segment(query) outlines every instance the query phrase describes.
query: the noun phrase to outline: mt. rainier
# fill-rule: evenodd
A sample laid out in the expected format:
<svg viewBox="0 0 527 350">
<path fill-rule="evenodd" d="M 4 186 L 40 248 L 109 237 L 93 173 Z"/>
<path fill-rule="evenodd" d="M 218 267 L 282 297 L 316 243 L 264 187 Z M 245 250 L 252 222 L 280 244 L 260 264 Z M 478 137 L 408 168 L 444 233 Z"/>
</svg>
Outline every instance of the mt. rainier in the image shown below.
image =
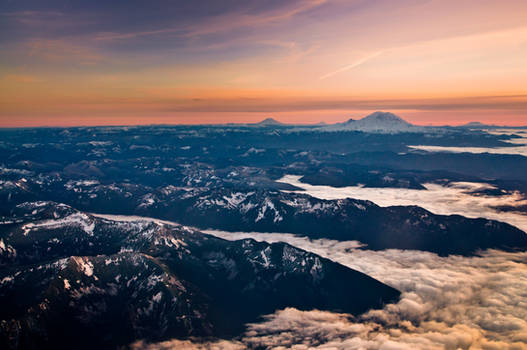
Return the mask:
<svg viewBox="0 0 527 350">
<path fill-rule="evenodd" d="M 423 127 L 412 125 L 393 113 L 377 111 L 361 119 L 357 120 L 350 119 L 346 122 L 325 126 L 318 129 L 322 131 L 359 131 L 377 133 L 389 133 L 412 132 L 420 132 L 425 131 Z"/>
</svg>

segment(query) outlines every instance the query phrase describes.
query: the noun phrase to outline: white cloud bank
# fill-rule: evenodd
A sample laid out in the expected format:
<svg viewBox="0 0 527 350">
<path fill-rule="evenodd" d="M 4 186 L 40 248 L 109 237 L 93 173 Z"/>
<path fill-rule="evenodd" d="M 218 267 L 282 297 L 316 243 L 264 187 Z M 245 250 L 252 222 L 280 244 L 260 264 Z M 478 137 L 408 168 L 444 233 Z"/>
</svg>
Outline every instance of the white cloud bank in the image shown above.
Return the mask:
<svg viewBox="0 0 527 350">
<path fill-rule="evenodd" d="M 302 344 L 319 348 L 358 349 L 527 349 L 527 253 L 514 254 L 492 251 L 478 258 L 454 257 L 443 258 L 431 253 L 412 251 L 389 250 L 377 252 L 354 250 L 346 252 L 335 252 L 329 249 L 325 255 L 352 268 L 356 269 L 397 288 L 403 292 L 401 300 L 396 304 L 387 305 L 383 310 L 374 310 L 356 319 L 341 315 L 321 311 L 305 312 L 294 310 L 280 311 L 269 317 L 265 323 L 251 325 L 244 339 L 248 343 L 267 346 Z"/>
<path fill-rule="evenodd" d="M 436 152 L 459 153 L 468 153 L 481 154 L 486 153 L 493 154 L 512 155 L 516 155 L 527 156 L 527 146 L 496 147 L 495 148 L 477 147 L 461 147 L 439 146 L 417 145 L 409 145 L 408 147 L 412 149 L 420 150 L 430 152 Z"/>
<path fill-rule="evenodd" d="M 489 189 L 496 189 L 492 185 L 484 183 L 464 182 L 455 182 L 444 185 L 432 183 L 422 184 L 427 190 L 421 190 L 398 188 L 372 188 L 357 186 L 351 186 L 338 188 L 329 186 L 313 185 L 300 182 L 301 176 L 287 175 L 276 181 L 293 185 L 305 190 L 297 193 L 305 193 L 320 199 L 334 199 L 351 198 L 365 200 L 369 200 L 382 207 L 397 205 L 417 205 L 437 214 L 448 215 L 457 214 L 472 218 L 477 218 L 481 217 L 506 222 L 527 232 L 527 215 L 517 212 L 502 212 L 494 208 L 501 206 L 516 206 L 527 205 L 527 199 L 518 192 L 505 192 L 499 196 L 477 195 L 471 192 Z"/>
<path fill-rule="evenodd" d="M 201 343 L 176 340 L 155 344 L 136 343 L 136 348 L 161 349 L 176 348 L 227 349 L 251 348 L 296 349 L 468 349 L 527 349 L 527 253 L 509 253 L 497 251 L 488 251 L 477 257 L 465 257 L 457 256 L 441 257 L 429 252 L 395 250 L 375 251 L 355 249 L 357 242 L 339 242 L 325 239 L 313 240 L 288 234 L 250 233 L 237 233 L 208 230 L 209 234 L 232 240 L 250 237 L 260 241 L 275 242 L 280 240 L 320 255 L 367 274 L 402 291 L 401 300 L 395 304 L 390 304 L 381 310 L 373 310 L 356 318 L 349 315 L 322 311 L 301 311 L 290 308 L 266 316 L 263 322 L 251 324 L 244 335 L 232 342 L 218 341 Z M 354 295 L 351 289 L 350 298 Z"/>
<path fill-rule="evenodd" d="M 453 147 L 439 146 L 417 145 L 407 146 L 412 149 L 421 150 L 429 152 L 465 153 L 483 154 L 481 153 L 498 154 L 521 155 L 527 157 L 527 130 L 519 129 L 498 129 L 496 130 L 487 130 L 489 134 L 499 135 L 510 134 L 514 134 L 521 137 L 505 141 L 519 146 L 503 147 Z"/>
</svg>

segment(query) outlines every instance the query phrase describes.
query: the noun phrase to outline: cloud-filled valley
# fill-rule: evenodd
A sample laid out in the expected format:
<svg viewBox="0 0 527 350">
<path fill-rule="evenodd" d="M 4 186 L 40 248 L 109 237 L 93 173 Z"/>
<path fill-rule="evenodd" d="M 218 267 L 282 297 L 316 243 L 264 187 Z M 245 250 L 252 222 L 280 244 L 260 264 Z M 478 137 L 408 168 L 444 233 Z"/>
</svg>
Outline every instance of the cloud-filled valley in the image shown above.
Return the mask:
<svg viewBox="0 0 527 350">
<path fill-rule="evenodd" d="M 412 149 L 425 151 L 430 152 L 438 152 L 461 153 L 477 153 L 475 154 L 484 153 L 496 154 L 509 155 L 518 155 L 527 156 L 527 146 L 495 147 L 497 148 L 475 147 L 457 147 L 439 146 L 417 145 L 407 146 Z"/>
<path fill-rule="evenodd" d="M 356 249 L 358 242 L 340 242 L 323 239 L 316 240 L 285 234 L 261 233 L 235 233 L 210 230 L 206 233 L 230 240 L 249 238 L 270 242 L 285 241 L 295 246 L 315 253 L 367 274 L 404 292 L 399 303 L 387 305 L 383 310 L 371 311 L 357 318 L 348 315 L 314 310 L 304 311 L 289 308 L 265 317 L 263 322 L 249 325 L 247 332 L 238 340 L 231 342 L 219 342 L 195 344 L 176 340 L 158 344 L 139 343 L 135 345 L 154 349 L 175 346 L 201 346 L 221 349 L 242 347 L 242 343 L 252 347 L 305 349 L 309 348 L 336 349 L 527 349 L 527 293 L 527 254 L 496 251 L 487 251 L 476 257 L 464 257 L 458 256 L 440 257 L 435 254 L 426 252 L 394 250 L 375 251 Z"/>
<path fill-rule="evenodd" d="M 285 242 L 362 272 L 401 291 L 402 297 L 398 303 L 386 305 L 383 310 L 373 310 L 358 317 L 345 314 L 316 310 L 306 311 L 288 308 L 263 317 L 262 322 L 250 324 L 243 335 L 233 340 L 215 340 L 208 342 L 173 340 L 152 344 L 136 342 L 133 347 L 154 349 L 178 347 L 216 349 L 266 348 L 325 349 L 527 349 L 527 252 L 510 253 L 494 250 L 485 251 L 474 257 L 451 256 L 443 257 L 428 252 L 395 249 L 372 251 L 359 242 L 309 238 L 287 233 L 232 232 L 213 230 L 204 230 L 209 234 L 229 240 L 250 238 L 271 243 Z M 458 214 L 470 217 L 483 217 L 507 222 L 527 231 L 527 216 L 517 212 L 500 212 L 495 208 L 503 205 L 520 206 L 527 204 L 527 199 L 520 193 L 502 191 L 501 195 L 483 195 L 486 190 L 496 191 L 495 186 L 486 183 L 452 182 L 447 184 L 427 183 L 424 190 L 385 188 L 314 186 L 300 182 L 300 177 L 288 175 L 278 180 L 301 188 L 309 195 L 324 199 L 352 198 L 369 200 L 381 206 L 402 205 L 418 205 L 438 214 Z M 134 221 L 141 218 L 127 218 Z"/>
<path fill-rule="evenodd" d="M 497 129 L 499 130 L 486 131 L 490 134 L 497 135 L 507 135 L 514 134 L 519 137 L 505 141 L 513 145 L 506 147 L 474 147 L 446 146 L 424 145 L 413 145 L 407 146 L 411 149 L 432 152 L 463 153 L 471 153 L 480 154 L 485 153 L 507 155 L 516 155 L 527 156 L 527 131 L 524 129 Z"/>
<path fill-rule="evenodd" d="M 445 185 L 436 183 L 426 183 L 422 185 L 427 189 L 422 190 L 399 188 L 376 188 L 356 186 L 336 187 L 317 185 L 311 185 L 300 181 L 301 176 L 287 175 L 277 181 L 300 187 L 306 194 L 322 199 L 332 199 L 351 198 L 371 201 L 380 206 L 415 205 L 422 207 L 436 214 L 448 215 L 457 214 L 472 218 L 481 217 L 506 222 L 527 232 L 527 215 L 515 211 L 504 212 L 497 210 L 498 206 L 523 206 L 527 204 L 527 199 L 519 191 L 505 192 L 498 196 L 492 196 L 476 193 L 487 190 L 496 190 L 494 186 L 485 183 L 463 182 L 453 182 Z"/>
</svg>

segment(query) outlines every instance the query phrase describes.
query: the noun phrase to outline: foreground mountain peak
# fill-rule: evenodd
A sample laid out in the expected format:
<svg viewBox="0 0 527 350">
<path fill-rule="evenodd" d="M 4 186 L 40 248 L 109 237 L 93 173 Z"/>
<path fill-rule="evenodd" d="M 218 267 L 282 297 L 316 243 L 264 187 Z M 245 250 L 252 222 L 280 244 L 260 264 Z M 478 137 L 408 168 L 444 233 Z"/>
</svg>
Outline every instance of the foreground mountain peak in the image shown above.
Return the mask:
<svg viewBox="0 0 527 350">
<path fill-rule="evenodd" d="M 362 273 L 282 242 L 270 244 L 249 239 L 228 241 L 176 224 L 147 219 L 116 221 L 80 212 L 66 205 L 52 202 L 32 202 L 16 206 L 16 222 L 10 225 L 0 241 L 0 295 L 2 302 L 0 317 L 0 348 L 36 348 L 71 349 L 122 348 L 138 338 L 153 341 L 175 338 L 200 337 L 229 337 L 242 333 L 247 323 L 255 322 L 264 315 L 289 307 L 305 310 L 313 309 L 344 312 L 357 315 L 399 300 L 400 292 Z M 91 234 L 87 234 L 79 218 L 91 220 Z"/>
</svg>

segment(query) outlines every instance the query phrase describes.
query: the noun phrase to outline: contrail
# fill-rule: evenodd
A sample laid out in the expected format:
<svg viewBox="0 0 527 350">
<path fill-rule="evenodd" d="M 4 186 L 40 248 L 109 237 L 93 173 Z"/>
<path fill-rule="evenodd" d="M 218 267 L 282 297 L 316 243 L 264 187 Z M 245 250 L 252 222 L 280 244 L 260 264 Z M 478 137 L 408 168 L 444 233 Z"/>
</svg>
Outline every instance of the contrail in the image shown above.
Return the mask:
<svg viewBox="0 0 527 350">
<path fill-rule="evenodd" d="M 379 51 L 364 57 L 349 65 L 343 67 L 337 70 L 324 75 L 319 78 L 321 80 L 328 78 L 334 75 L 357 67 L 369 60 L 380 55 L 383 51 Z"/>
</svg>

